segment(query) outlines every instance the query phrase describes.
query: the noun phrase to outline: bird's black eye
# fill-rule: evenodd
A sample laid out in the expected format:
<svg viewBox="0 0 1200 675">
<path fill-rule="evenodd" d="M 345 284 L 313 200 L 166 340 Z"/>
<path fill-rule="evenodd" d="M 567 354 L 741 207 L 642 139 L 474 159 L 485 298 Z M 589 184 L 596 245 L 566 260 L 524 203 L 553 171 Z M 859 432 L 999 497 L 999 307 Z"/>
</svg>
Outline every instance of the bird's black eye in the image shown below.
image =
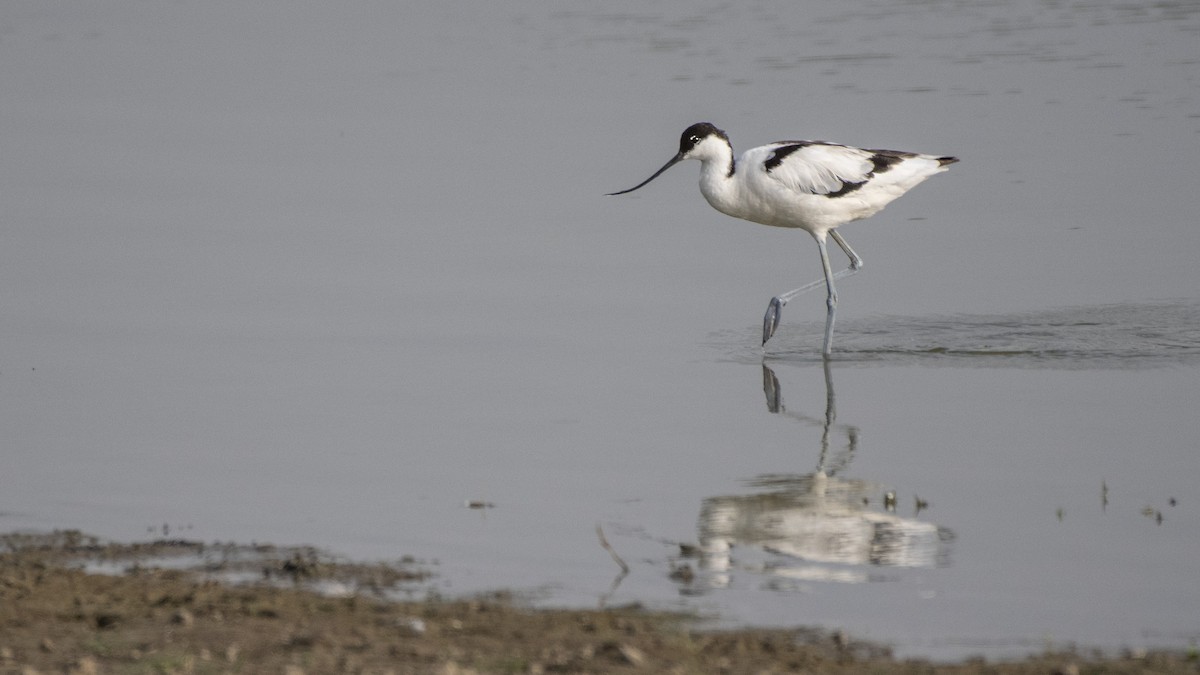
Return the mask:
<svg viewBox="0 0 1200 675">
<path fill-rule="evenodd" d="M 695 144 L 699 143 L 701 139 L 697 136 L 691 136 L 690 141 L 694 144 Z"/>
</svg>

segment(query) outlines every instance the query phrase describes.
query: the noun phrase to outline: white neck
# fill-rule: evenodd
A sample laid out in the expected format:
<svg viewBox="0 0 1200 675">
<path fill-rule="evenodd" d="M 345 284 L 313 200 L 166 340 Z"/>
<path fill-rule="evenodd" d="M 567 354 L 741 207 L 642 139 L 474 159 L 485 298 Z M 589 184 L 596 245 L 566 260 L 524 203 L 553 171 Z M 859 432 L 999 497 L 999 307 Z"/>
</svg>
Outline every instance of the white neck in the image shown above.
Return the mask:
<svg viewBox="0 0 1200 675">
<path fill-rule="evenodd" d="M 702 161 L 700 181 L 700 190 L 711 206 L 725 214 L 735 217 L 742 217 L 739 212 L 738 183 L 731 174 L 731 170 L 734 166 L 732 148 L 724 140 L 713 139 L 706 141 L 700 152 L 694 152 L 693 156 Z"/>
</svg>

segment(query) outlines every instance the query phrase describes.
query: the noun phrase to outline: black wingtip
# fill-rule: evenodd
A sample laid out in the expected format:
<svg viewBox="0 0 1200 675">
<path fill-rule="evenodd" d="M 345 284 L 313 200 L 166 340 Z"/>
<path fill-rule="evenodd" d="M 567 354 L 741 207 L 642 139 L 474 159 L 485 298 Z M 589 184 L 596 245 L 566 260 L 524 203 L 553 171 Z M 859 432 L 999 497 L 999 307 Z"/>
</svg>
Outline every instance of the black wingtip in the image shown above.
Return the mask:
<svg viewBox="0 0 1200 675">
<path fill-rule="evenodd" d="M 946 156 L 937 158 L 940 166 L 944 166 L 958 162 L 960 158 L 949 156 Z"/>
</svg>

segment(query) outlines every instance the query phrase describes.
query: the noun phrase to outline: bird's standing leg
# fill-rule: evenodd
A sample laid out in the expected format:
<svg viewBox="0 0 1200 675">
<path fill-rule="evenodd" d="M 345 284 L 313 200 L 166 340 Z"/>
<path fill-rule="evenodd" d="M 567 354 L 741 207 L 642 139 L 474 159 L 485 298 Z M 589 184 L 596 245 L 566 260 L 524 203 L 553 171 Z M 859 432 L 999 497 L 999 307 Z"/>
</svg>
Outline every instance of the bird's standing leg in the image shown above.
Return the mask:
<svg viewBox="0 0 1200 675">
<path fill-rule="evenodd" d="M 780 321 L 782 308 L 793 298 L 803 293 L 825 284 L 828 288 L 832 288 L 832 281 L 847 277 L 861 270 L 863 263 L 862 258 L 851 249 L 843 237 L 834 230 L 830 230 L 829 233 L 850 259 L 850 267 L 833 274 L 831 281 L 827 276 L 804 285 L 800 287 L 773 297 L 764 316 L 763 331 L 763 341 L 764 345 L 773 335 Z M 823 261 L 827 261 L 827 254 L 823 253 Z M 823 237 L 818 239 L 823 248 Z"/>
<path fill-rule="evenodd" d="M 827 287 L 827 317 L 822 352 L 823 357 L 827 358 L 831 355 L 832 335 L 835 319 L 837 303 L 837 295 L 834 283 L 834 277 L 828 255 L 825 235 L 816 235 L 816 237 Z"/>
</svg>

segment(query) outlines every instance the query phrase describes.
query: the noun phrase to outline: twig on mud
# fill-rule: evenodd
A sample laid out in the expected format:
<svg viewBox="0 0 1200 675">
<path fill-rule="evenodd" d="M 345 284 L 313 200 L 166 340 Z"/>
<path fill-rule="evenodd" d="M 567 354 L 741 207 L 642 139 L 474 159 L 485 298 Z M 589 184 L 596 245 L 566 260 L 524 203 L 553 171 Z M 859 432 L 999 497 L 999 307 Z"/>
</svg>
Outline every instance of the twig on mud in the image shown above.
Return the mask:
<svg viewBox="0 0 1200 675">
<path fill-rule="evenodd" d="M 607 604 L 608 599 L 612 596 L 620 585 L 622 581 L 628 574 L 630 570 L 628 566 L 614 550 L 607 540 L 603 532 L 601 525 L 597 522 L 596 530 L 601 546 L 609 553 L 612 558 L 619 566 L 621 570 L 619 574 L 615 577 L 608 591 L 600 596 L 598 605 L 600 610 L 604 610 Z"/>
<path fill-rule="evenodd" d="M 623 575 L 629 573 L 630 569 L 626 563 L 621 558 L 612 547 L 607 540 L 600 524 L 598 522 L 596 529 L 600 544 L 610 555 L 614 561 L 618 564 L 622 571 Z"/>
</svg>

